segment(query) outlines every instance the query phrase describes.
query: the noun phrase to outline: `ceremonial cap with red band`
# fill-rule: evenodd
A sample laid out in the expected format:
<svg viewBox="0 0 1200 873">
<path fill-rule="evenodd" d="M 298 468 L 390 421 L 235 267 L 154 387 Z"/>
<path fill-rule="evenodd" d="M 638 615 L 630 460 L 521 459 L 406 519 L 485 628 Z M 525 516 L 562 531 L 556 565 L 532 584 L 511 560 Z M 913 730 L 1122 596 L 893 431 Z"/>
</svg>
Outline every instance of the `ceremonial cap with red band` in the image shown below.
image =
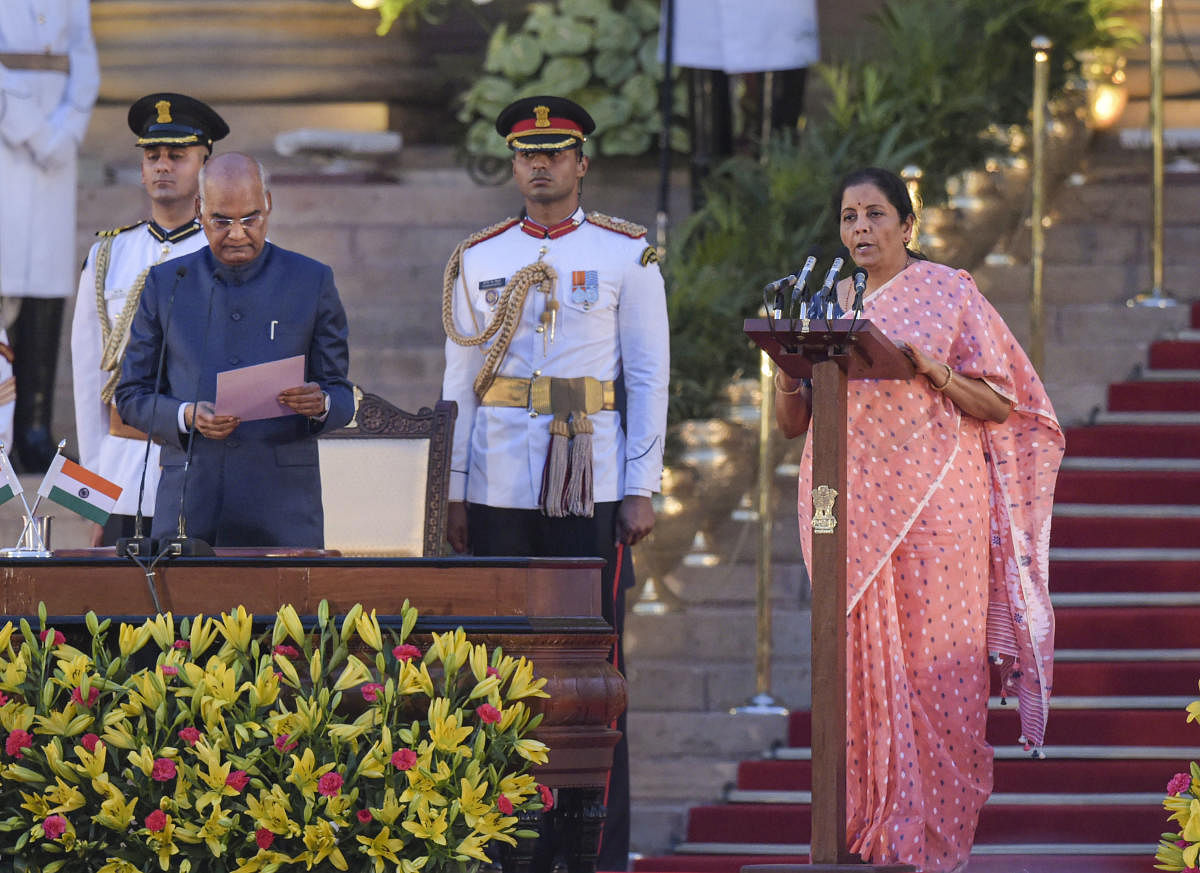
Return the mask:
<svg viewBox="0 0 1200 873">
<path fill-rule="evenodd" d="M 501 111 L 496 120 L 496 131 L 505 138 L 510 148 L 516 151 L 556 151 L 574 148 L 582 144 L 595 128 L 595 122 L 581 106 L 568 99 L 554 96 L 534 96 L 517 100 Z"/>
</svg>

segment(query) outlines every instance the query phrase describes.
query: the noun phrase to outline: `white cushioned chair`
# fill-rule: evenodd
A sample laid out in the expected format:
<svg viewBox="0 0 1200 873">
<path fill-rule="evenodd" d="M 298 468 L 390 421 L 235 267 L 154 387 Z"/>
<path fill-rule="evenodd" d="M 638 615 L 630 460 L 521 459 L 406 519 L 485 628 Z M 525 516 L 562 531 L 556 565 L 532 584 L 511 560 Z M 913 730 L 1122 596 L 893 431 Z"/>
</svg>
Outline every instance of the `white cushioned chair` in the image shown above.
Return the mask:
<svg viewBox="0 0 1200 873">
<path fill-rule="evenodd" d="M 445 537 L 450 455 L 457 405 L 451 401 L 438 401 L 433 409 L 423 408 L 415 413 L 405 412 L 374 394 L 365 393 L 355 386 L 356 415 L 348 426 L 322 435 L 318 439 L 324 515 L 325 548 L 350 556 L 441 556 Z"/>
</svg>

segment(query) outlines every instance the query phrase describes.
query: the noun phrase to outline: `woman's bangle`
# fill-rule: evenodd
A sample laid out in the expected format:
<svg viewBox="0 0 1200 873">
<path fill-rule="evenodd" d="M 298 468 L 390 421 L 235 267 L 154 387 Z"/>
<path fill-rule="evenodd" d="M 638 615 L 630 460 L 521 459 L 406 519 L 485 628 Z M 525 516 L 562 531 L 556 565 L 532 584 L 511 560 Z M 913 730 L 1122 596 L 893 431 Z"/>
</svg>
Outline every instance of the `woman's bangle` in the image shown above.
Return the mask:
<svg viewBox="0 0 1200 873">
<path fill-rule="evenodd" d="M 931 378 L 929 379 L 931 387 L 936 391 L 943 392 L 948 388 L 953 380 L 954 372 L 949 364 L 943 364 L 946 369 L 946 377 L 941 385 L 934 384 Z"/>
<path fill-rule="evenodd" d="M 776 371 L 773 380 L 775 389 L 781 393 L 788 396 L 792 396 L 797 394 L 806 387 L 806 380 L 802 378 L 798 381 L 796 385 L 792 390 L 788 390 L 782 387 L 779 380 L 782 371 Z"/>
</svg>

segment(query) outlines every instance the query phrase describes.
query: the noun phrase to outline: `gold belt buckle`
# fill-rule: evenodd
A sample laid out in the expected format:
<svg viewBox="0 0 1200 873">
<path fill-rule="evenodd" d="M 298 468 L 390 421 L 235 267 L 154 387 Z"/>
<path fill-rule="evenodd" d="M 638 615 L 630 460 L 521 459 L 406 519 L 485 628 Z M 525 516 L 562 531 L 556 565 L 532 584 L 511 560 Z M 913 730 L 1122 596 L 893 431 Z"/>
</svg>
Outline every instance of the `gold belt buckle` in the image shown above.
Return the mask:
<svg viewBox="0 0 1200 873">
<path fill-rule="evenodd" d="M 588 415 L 592 415 L 600 411 L 604 408 L 604 383 L 592 377 L 584 377 L 584 397 L 585 401 L 584 410 Z"/>
<path fill-rule="evenodd" d="M 529 388 L 528 408 L 531 416 L 545 413 L 549 414 L 552 410 L 551 403 L 551 377 L 545 376 L 531 378 Z"/>
</svg>

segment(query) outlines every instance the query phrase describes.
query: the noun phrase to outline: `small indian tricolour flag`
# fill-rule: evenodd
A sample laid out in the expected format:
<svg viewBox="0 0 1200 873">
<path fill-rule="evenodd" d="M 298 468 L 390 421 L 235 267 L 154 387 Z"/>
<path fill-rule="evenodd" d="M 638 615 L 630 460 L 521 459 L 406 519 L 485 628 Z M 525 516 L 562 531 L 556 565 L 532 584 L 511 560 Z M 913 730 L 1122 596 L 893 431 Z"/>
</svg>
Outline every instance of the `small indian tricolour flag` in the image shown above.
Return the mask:
<svg viewBox="0 0 1200 873">
<path fill-rule="evenodd" d="M 0 505 L 22 493 L 23 488 L 2 445 L 0 445 Z"/>
<path fill-rule="evenodd" d="M 40 496 L 49 499 L 86 518 L 101 525 L 105 524 L 122 490 L 119 486 L 93 473 L 60 454 L 54 458 L 38 490 Z"/>
</svg>

